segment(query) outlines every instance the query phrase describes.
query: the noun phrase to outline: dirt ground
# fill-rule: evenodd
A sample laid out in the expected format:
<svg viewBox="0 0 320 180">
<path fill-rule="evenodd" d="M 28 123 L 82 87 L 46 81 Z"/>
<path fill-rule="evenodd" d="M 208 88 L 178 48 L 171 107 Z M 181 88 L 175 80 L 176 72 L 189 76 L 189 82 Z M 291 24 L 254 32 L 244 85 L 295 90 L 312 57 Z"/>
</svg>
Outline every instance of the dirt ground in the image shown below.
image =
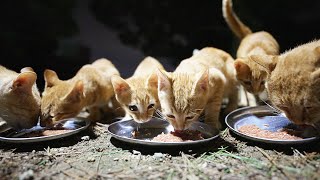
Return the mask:
<svg viewBox="0 0 320 180">
<path fill-rule="evenodd" d="M 107 133 L 106 126 L 96 125 L 75 135 L 66 138 L 39 143 L 27 144 L 18 144 L 0 143 L 0 179 L 105 179 L 190 179 L 194 180 L 201 179 L 320 179 L 320 141 L 297 146 L 261 144 L 248 141 L 233 134 L 227 129 L 222 131 L 219 138 L 209 143 L 195 146 L 171 147 L 151 147 L 138 145 L 134 145 L 122 142 L 113 138 Z"/>
</svg>

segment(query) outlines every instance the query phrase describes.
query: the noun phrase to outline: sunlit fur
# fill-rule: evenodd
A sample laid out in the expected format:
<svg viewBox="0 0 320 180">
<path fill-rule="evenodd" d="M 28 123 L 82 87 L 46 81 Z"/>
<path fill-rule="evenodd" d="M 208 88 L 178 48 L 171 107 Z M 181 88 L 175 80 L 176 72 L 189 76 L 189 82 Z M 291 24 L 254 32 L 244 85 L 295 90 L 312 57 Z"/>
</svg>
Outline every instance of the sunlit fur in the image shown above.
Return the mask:
<svg viewBox="0 0 320 180">
<path fill-rule="evenodd" d="M 278 56 L 252 56 L 251 58 L 262 66 L 266 68 L 269 74 L 267 81 L 267 88 L 270 99 L 273 105 L 283 111 L 290 120 L 297 124 L 314 124 L 320 121 L 320 45 L 320 41 L 314 41 L 297 47 Z"/>
<path fill-rule="evenodd" d="M 111 82 L 111 75 L 119 75 L 119 73 L 112 63 L 108 60 L 104 59 L 100 59 L 91 64 L 84 65 L 77 73 L 74 77 L 68 80 L 60 80 L 55 72 L 51 70 L 47 70 L 44 72 L 44 76 L 46 83 L 44 91 L 42 94 L 41 109 L 41 125 L 45 126 L 49 126 L 58 122 L 62 119 L 73 117 L 77 116 L 80 111 L 84 108 L 88 108 L 89 112 L 89 120 L 96 121 L 101 118 L 99 107 L 106 105 L 110 99 L 114 94 L 113 88 Z"/>
<path fill-rule="evenodd" d="M 232 0 L 223 0 L 223 14 L 226 21 L 229 26 L 234 33 L 234 34 L 238 36 L 241 41 L 237 51 L 237 58 L 234 63 L 236 71 L 236 76 L 240 83 L 244 86 L 247 91 L 256 95 L 263 92 L 265 88 L 266 72 L 252 61 L 249 57 L 251 55 L 279 55 L 279 45 L 275 39 L 270 33 L 263 31 L 256 32 L 252 33 L 252 31 L 245 25 L 241 22 L 232 9 Z"/>
<path fill-rule="evenodd" d="M 0 65 L 0 118 L 8 123 L 8 125 L 16 129 L 30 128 L 37 124 L 40 111 L 40 94 L 37 88 L 36 82 L 37 76 L 35 72 L 30 68 L 22 68 L 21 73 L 17 73 L 6 68 Z"/>
<path fill-rule="evenodd" d="M 138 66 L 135 71 L 133 76 L 125 80 L 118 76 L 112 76 L 112 82 L 116 96 L 116 98 L 126 113 L 126 117 L 132 118 L 134 120 L 139 123 L 148 122 L 153 116 L 154 112 L 159 106 L 159 102 L 157 92 L 157 76 L 155 72 L 156 69 L 164 70 L 163 66 L 155 59 L 151 57 L 146 57 Z M 138 108 L 133 111 L 129 109 L 129 106 L 135 106 Z"/>
<path fill-rule="evenodd" d="M 171 123 L 176 130 L 182 130 L 188 128 L 193 122 L 197 121 L 204 110 L 205 114 L 205 122 L 215 128 L 220 128 L 219 115 L 223 97 L 228 97 L 229 103 L 226 108 L 226 112 L 229 112 L 233 110 L 237 107 L 238 95 L 236 83 L 235 72 L 233 66 L 233 58 L 225 52 L 214 48 L 204 48 L 188 59 L 183 60 L 173 73 L 158 72 L 158 94 L 163 116 Z"/>
</svg>

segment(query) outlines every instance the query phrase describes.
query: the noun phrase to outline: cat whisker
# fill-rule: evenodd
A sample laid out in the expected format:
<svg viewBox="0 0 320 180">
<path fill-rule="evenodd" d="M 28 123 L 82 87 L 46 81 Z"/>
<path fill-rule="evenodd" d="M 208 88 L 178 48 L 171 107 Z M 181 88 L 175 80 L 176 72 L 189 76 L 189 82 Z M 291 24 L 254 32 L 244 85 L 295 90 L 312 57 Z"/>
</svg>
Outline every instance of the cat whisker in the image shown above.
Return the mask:
<svg viewBox="0 0 320 180">
<path fill-rule="evenodd" d="M 205 114 L 203 114 L 199 116 L 198 119 L 203 119 L 205 116 Z"/>
<path fill-rule="evenodd" d="M 166 121 L 166 119 L 157 117 L 156 116 L 152 116 L 152 118 L 154 118 L 160 120 Z"/>
<path fill-rule="evenodd" d="M 263 99 L 259 99 L 263 102 L 269 107 L 273 109 L 275 114 L 281 114 L 282 112 L 278 109 L 269 104 L 265 101 Z"/>
<path fill-rule="evenodd" d="M 157 115 L 162 118 L 164 118 L 165 117 L 160 110 L 156 109 L 156 112 L 155 110 L 156 115 Z"/>
</svg>

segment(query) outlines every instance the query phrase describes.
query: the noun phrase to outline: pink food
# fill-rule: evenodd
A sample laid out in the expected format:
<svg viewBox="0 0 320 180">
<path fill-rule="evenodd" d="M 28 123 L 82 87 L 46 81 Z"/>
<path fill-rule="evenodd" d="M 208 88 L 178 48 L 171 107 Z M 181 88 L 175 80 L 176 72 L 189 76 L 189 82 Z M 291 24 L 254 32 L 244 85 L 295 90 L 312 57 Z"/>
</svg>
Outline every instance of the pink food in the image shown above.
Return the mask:
<svg viewBox="0 0 320 180">
<path fill-rule="evenodd" d="M 303 138 L 299 137 L 292 135 L 293 134 L 294 134 L 291 129 L 282 129 L 276 132 L 260 129 L 258 126 L 254 125 L 243 125 L 245 126 L 241 126 L 238 130 L 243 133 L 250 136 L 263 138 L 281 140 L 298 140 Z"/>
<path fill-rule="evenodd" d="M 201 132 L 197 131 L 189 130 L 185 130 L 183 131 L 177 131 L 171 132 L 167 134 L 162 133 L 152 139 L 152 141 L 165 142 L 175 142 L 192 141 L 204 139 L 201 134 Z"/>
</svg>

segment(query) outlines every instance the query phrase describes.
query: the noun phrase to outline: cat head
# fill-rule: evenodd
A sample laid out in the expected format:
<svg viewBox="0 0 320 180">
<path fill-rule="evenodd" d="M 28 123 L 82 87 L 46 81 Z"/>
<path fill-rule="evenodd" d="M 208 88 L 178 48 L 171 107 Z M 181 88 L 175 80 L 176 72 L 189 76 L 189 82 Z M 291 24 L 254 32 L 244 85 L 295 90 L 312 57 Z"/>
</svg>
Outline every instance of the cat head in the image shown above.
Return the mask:
<svg viewBox="0 0 320 180">
<path fill-rule="evenodd" d="M 0 92 L 1 105 L 0 106 L 1 118 L 6 121 L 8 125 L 16 129 L 31 128 L 37 124 L 40 112 L 40 94 L 37 88 L 36 83 L 37 75 L 32 69 L 24 68 L 19 74 L 8 81 L 8 83 L 2 85 Z M 6 77 L 10 77 L 9 75 Z"/>
<path fill-rule="evenodd" d="M 205 106 L 207 102 L 207 96 L 209 87 L 209 71 L 207 70 L 199 73 L 195 75 L 186 74 L 182 73 L 172 73 L 170 78 L 166 73 L 159 71 L 158 72 L 158 93 L 159 99 L 161 106 L 161 110 L 164 117 L 168 120 L 175 130 L 183 130 L 188 128 L 193 122 L 197 121 Z"/>
<path fill-rule="evenodd" d="M 121 107 L 125 110 L 126 114 L 132 116 L 133 120 L 139 123 L 143 123 L 149 121 L 153 117 L 154 111 L 158 108 L 159 104 L 157 93 L 157 76 L 154 72 L 146 80 L 143 78 L 132 78 L 129 80 L 125 80 L 117 75 L 112 76 L 112 79 L 111 79 L 117 101 L 120 103 Z"/>
<path fill-rule="evenodd" d="M 238 80 L 248 92 L 252 93 L 257 95 L 258 94 L 263 92 L 265 88 L 265 82 L 267 77 L 267 73 L 264 68 L 260 67 L 260 65 L 254 62 L 249 58 L 239 58 L 234 61 L 234 66 L 236 70 L 236 76 Z"/>
<path fill-rule="evenodd" d="M 262 64 L 271 73 L 267 81 L 267 88 L 270 100 L 276 107 L 284 112 L 288 119 L 297 124 L 314 124 L 320 121 L 320 71 L 319 67 L 320 61 L 320 47 L 298 54 L 288 53 L 282 56 L 277 56 L 272 58 L 278 58 L 278 64 L 275 66 L 271 57 L 253 57 L 258 62 Z M 304 64 L 300 62 L 304 60 Z"/>
<path fill-rule="evenodd" d="M 55 72 L 51 70 L 45 70 L 44 74 L 45 84 L 45 88 L 42 94 L 41 107 L 41 120 L 40 122 L 41 126 L 51 126 L 56 123 L 63 119 L 67 118 L 74 117 L 81 111 L 83 107 L 84 93 L 84 85 L 81 80 L 75 81 L 64 81 L 60 80 Z"/>
</svg>

